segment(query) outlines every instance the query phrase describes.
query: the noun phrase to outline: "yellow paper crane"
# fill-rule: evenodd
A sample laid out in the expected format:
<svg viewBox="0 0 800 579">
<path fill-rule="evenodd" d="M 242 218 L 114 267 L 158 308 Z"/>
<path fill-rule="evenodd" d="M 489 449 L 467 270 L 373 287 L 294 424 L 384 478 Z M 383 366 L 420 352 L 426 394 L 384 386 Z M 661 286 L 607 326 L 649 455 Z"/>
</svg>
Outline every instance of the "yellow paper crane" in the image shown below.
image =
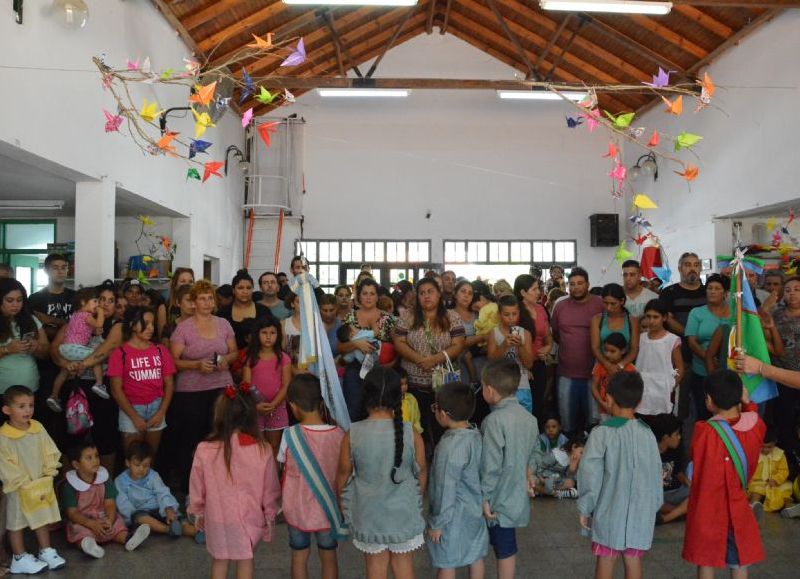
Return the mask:
<svg viewBox="0 0 800 579">
<path fill-rule="evenodd" d="M 658 207 L 647 195 L 643 194 L 638 194 L 634 196 L 633 202 L 634 206 L 640 209 L 657 209 Z"/>
<path fill-rule="evenodd" d="M 141 118 L 149 122 L 155 122 L 155 119 L 160 116 L 163 111 L 159 111 L 157 101 L 152 101 L 154 102 L 148 104 L 147 98 L 144 101 L 142 108 L 139 113 Z"/>
<path fill-rule="evenodd" d="M 199 113 L 192 107 L 192 112 L 196 120 L 195 129 L 195 139 L 199 138 L 203 135 L 207 128 L 215 126 L 208 112 Z"/>
</svg>

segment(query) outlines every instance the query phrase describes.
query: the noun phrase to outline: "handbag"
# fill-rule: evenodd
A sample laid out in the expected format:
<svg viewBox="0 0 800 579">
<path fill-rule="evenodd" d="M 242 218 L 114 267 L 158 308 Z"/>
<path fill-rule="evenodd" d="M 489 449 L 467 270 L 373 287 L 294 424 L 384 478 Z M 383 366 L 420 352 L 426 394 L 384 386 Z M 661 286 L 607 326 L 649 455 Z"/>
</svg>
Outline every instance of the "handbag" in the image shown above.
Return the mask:
<svg viewBox="0 0 800 579">
<path fill-rule="evenodd" d="M 435 366 L 432 371 L 432 388 L 434 392 L 439 390 L 445 383 L 459 382 L 461 379 L 461 372 L 454 367 L 447 353 L 443 350 L 442 352 L 445 356 L 446 363 Z"/>
<path fill-rule="evenodd" d="M 31 481 L 22 485 L 18 490 L 21 508 L 24 514 L 32 514 L 41 509 L 50 507 L 56 503 L 56 498 L 54 488 L 53 477 L 46 476 Z"/>
</svg>

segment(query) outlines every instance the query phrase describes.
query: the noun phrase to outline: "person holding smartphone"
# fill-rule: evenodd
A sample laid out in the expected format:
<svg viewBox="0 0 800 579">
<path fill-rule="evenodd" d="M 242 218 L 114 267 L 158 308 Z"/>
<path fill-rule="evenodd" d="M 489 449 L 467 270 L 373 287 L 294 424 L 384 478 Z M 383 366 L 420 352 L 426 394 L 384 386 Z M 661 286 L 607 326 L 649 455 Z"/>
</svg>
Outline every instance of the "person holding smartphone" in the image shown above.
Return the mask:
<svg viewBox="0 0 800 579">
<path fill-rule="evenodd" d="M 2 278 L 0 282 L 0 394 L 13 385 L 23 385 L 35 392 L 39 387 L 39 374 L 36 359 L 46 357 L 48 350 L 48 340 L 41 323 L 26 310 L 27 294 L 21 283 L 11 278 Z"/>
</svg>

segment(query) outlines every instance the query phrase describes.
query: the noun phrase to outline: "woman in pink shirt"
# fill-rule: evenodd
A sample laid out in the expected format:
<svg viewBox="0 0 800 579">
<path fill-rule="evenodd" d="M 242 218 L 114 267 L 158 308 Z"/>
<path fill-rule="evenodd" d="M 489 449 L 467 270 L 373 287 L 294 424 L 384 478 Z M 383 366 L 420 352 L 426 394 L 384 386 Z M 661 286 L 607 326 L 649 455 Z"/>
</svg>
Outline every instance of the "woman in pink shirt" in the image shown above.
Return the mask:
<svg viewBox="0 0 800 579">
<path fill-rule="evenodd" d="M 119 406 L 119 429 L 122 434 L 124 450 L 134 441 L 146 441 L 156 454 L 160 444 L 162 431 L 166 428 L 165 416 L 173 395 L 173 377 L 176 372 L 174 363 L 167 349 L 152 342 L 155 330 L 156 316 L 152 309 L 141 307 L 134 307 L 126 310 L 123 329 L 123 335 L 126 342 L 112 353 L 109 359 L 108 374 L 111 380 L 112 395 Z"/>
<path fill-rule="evenodd" d="M 541 430 L 543 427 L 543 419 L 548 413 L 548 397 L 546 392 L 547 380 L 547 366 L 545 361 L 552 352 L 553 341 L 550 329 L 548 312 L 541 303 L 543 293 L 541 281 L 528 274 L 524 274 L 517 277 L 514 284 L 514 293 L 520 305 L 520 317 L 519 324 L 530 332 L 533 337 L 533 351 L 535 360 L 531 370 L 533 380 L 531 385 L 532 391 L 534 415 L 538 417 Z"/>
<path fill-rule="evenodd" d="M 216 297 L 214 286 L 208 280 L 200 280 L 192 286 L 190 296 L 195 305 L 195 314 L 177 326 L 170 339 L 171 353 L 178 371 L 174 398 L 167 418 L 175 432 L 172 459 L 180 477 L 182 490 L 187 490 L 193 452 L 198 443 L 206 437 L 210 429 L 214 403 L 220 392 L 233 380 L 228 366 L 238 357 L 234 331 L 228 321 L 215 315 Z"/>
</svg>

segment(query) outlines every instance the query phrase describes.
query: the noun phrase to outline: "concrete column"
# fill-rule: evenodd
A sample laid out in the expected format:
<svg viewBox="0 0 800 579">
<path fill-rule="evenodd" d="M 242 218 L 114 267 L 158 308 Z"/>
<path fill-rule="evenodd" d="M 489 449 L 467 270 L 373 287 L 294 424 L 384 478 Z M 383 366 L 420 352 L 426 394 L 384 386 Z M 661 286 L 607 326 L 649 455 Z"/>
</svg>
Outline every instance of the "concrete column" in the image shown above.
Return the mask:
<svg viewBox="0 0 800 579">
<path fill-rule="evenodd" d="M 100 284 L 105 279 L 114 277 L 115 217 L 116 186 L 112 180 L 95 181 L 77 182 L 76 187 L 75 220 L 75 260 L 76 264 L 75 279 L 76 287 Z"/>
<path fill-rule="evenodd" d="M 172 222 L 173 241 L 178 246 L 173 264 L 173 270 L 177 267 L 187 267 L 196 268 L 197 265 L 196 260 L 192 261 L 192 244 L 191 217 L 186 218 L 174 218 Z M 195 273 L 197 276 L 197 271 L 195 268 Z"/>
</svg>

